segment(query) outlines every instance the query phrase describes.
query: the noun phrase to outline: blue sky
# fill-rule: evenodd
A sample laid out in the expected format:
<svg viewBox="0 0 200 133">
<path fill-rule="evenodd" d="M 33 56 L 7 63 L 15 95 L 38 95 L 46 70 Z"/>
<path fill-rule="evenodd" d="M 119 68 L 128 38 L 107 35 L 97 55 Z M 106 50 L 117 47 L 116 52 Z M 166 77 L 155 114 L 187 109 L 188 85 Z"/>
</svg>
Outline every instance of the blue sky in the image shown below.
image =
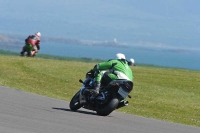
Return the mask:
<svg viewBox="0 0 200 133">
<path fill-rule="evenodd" d="M 36 0 L 32 1 L 22 0 L 0 0 L 0 33 L 18 34 L 25 35 L 34 33 L 39 30 L 43 36 L 54 36 L 78 39 L 82 40 L 101 41 L 110 41 L 114 40 L 129 45 L 136 45 L 149 47 L 184 48 L 198 50 L 200 49 L 200 38 L 199 40 L 200 32 L 200 7 L 199 9 L 200 1 L 198 0 L 56 0 Z"/>
</svg>

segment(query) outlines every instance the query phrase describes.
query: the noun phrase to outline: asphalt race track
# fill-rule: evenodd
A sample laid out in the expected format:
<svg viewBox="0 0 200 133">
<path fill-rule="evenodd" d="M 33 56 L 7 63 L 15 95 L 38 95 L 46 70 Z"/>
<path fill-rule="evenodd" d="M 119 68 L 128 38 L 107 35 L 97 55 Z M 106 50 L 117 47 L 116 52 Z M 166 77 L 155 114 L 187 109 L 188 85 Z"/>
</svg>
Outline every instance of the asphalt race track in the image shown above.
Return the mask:
<svg viewBox="0 0 200 133">
<path fill-rule="evenodd" d="M 0 133 L 123 133 L 121 132 L 128 133 L 200 133 L 200 128 L 178 124 L 161 121 L 158 120 L 145 118 L 116 112 L 111 113 L 109 116 L 105 117 L 99 116 L 95 114 L 95 112 L 83 109 L 81 109 L 77 112 L 70 111 L 69 106 L 69 102 L 38 95 L 4 87 L 0 87 Z"/>
</svg>

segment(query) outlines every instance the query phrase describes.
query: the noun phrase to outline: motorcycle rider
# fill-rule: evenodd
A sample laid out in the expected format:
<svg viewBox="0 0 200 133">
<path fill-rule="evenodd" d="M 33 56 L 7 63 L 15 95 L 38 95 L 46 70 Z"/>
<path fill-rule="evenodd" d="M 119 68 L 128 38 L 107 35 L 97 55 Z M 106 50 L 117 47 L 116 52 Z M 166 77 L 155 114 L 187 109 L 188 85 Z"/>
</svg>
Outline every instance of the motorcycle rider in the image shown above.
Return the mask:
<svg viewBox="0 0 200 133">
<path fill-rule="evenodd" d="M 136 66 L 135 62 L 133 58 L 130 58 L 130 61 L 128 61 L 128 65 L 131 66 Z"/>
<path fill-rule="evenodd" d="M 133 76 L 132 71 L 128 64 L 128 62 L 125 57 L 125 55 L 121 53 L 117 53 L 116 55 L 116 59 L 112 59 L 105 62 L 102 62 L 95 65 L 93 69 L 88 72 L 89 73 L 94 73 L 95 77 L 94 78 L 93 85 L 93 89 L 91 90 L 86 89 L 86 91 L 90 91 L 93 96 L 97 96 L 99 94 L 99 90 L 101 85 L 102 79 L 104 83 L 106 82 L 108 83 L 113 80 L 118 79 L 126 79 L 131 81 L 133 80 Z"/>
<path fill-rule="evenodd" d="M 24 53 L 27 52 L 27 56 L 34 57 L 32 56 L 36 56 L 34 55 L 39 52 L 40 48 L 40 41 L 41 33 L 39 32 L 37 32 L 33 35 L 29 35 L 25 40 L 25 45 L 22 49 L 21 54 L 20 52 L 21 56 L 24 56 Z"/>
</svg>

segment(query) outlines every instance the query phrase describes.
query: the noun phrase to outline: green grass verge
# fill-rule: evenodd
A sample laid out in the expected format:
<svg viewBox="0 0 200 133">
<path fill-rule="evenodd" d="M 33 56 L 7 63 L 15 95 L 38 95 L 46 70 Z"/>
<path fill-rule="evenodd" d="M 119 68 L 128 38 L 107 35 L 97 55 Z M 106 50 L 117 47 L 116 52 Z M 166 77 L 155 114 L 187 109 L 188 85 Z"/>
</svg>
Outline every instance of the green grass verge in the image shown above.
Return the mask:
<svg viewBox="0 0 200 133">
<path fill-rule="evenodd" d="M 118 110 L 119 111 L 131 114 L 152 118 L 178 123 L 180 123 L 200 127 L 200 71 L 187 70 L 183 69 L 163 68 L 154 67 L 146 66 L 133 66 L 132 70 L 134 74 L 134 82 L 135 84 L 134 89 L 131 93 L 133 99 L 128 99 L 130 103 L 129 106 L 123 108 Z M 64 100 L 70 101 L 72 97 L 79 89 L 82 85 L 77 81 L 80 79 L 84 79 L 85 73 L 91 69 L 98 61 L 88 62 L 90 61 L 76 61 L 68 59 L 62 59 L 54 60 L 56 59 L 33 58 L 14 56 L 0 55 L 0 85 L 9 87 L 37 94 Z M 68 108 L 68 105 L 65 106 Z"/>
</svg>

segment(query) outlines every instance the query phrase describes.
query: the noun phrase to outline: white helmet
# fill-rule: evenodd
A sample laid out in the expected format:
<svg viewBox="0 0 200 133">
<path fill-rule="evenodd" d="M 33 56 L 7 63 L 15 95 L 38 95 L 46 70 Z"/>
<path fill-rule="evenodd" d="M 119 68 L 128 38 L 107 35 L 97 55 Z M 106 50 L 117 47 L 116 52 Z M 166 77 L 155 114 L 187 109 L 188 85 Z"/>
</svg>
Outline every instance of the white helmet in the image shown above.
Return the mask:
<svg viewBox="0 0 200 133">
<path fill-rule="evenodd" d="M 124 59 L 125 60 L 126 59 L 124 54 L 120 53 L 117 53 L 116 55 L 116 59 Z"/>
<path fill-rule="evenodd" d="M 134 64 L 134 62 L 135 62 L 133 58 L 130 58 L 130 62 Z"/>
<path fill-rule="evenodd" d="M 128 61 L 128 65 L 131 66 L 135 66 L 134 62 L 135 64 L 135 62 L 133 58 L 130 58 L 130 61 Z"/>
<path fill-rule="evenodd" d="M 35 35 L 38 35 L 36 36 L 41 37 L 41 33 L 40 32 L 36 32 Z"/>
</svg>

